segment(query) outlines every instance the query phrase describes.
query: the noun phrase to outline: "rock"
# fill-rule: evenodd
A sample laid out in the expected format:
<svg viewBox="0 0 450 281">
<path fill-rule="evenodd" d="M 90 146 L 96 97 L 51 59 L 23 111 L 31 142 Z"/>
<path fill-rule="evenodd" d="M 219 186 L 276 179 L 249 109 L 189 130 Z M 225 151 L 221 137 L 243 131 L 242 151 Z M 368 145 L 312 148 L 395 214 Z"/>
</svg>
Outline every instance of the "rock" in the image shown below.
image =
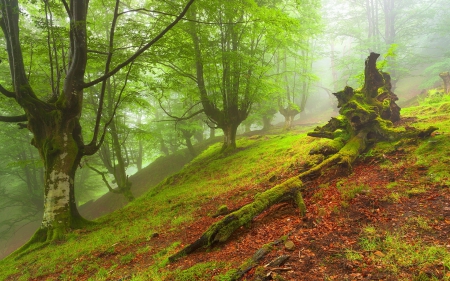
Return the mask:
<svg viewBox="0 0 450 281">
<path fill-rule="evenodd" d="M 294 245 L 293 241 L 289 240 L 285 242 L 285 246 L 286 250 L 293 251 L 295 248 L 295 243 Z"/>
</svg>

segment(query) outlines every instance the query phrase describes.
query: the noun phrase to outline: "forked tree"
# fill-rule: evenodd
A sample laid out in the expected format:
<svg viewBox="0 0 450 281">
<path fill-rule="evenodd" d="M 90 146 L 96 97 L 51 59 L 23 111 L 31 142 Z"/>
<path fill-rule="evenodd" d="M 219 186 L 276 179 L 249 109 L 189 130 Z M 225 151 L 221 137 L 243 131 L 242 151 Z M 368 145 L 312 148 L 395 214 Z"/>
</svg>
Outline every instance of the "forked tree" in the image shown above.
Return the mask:
<svg viewBox="0 0 450 281">
<path fill-rule="evenodd" d="M 119 12 L 120 0 L 114 1 L 114 12 L 110 26 L 108 49 L 105 55 L 104 64 L 104 73 L 99 77 L 85 83 L 85 74 L 88 61 L 88 46 L 87 19 L 89 8 L 89 0 L 60 0 L 70 22 L 68 36 L 69 48 L 63 52 L 68 55 L 67 62 L 67 71 L 63 79 L 63 85 L 60 91 L 54 91 L 50 99 L 45 100 L 35 93 L 29 81 L 24 64 L 24 60 L 21 48 L 22 44 L 19 34 L 19 18 L 22 14 L 17 0 L 0 0 L 0 23 L 5 39 L 12 84 L 9 90 L 0 85 L 0 91 L 3 95 L 16 101 L 25 114 L 18 116 L 2 116 L 0 120 L 6 122 L 26 122 L 26 126 L 33 136 L 32 145 L 36 147 L 44 164 L 45 172 L 44 179 L 45 185 L 44 200 L 45 204 L 42 224 L 25 248 L 29 243 L 50 241 L 62 238 L 69 230 L 83 226 L 87 221 L 80 216 L 75 203 L 74 186 L 75 173 L 83 156 L 91 155 L 97 152 L 103 142 L 106 125 L 102 127 L 101 123 L 106 82 L 110 77 L 122 69 L 128 67 L 144 52 L 160 39 L 183 17 L 194 0 L 187 1 L 180 14 L 154 37 L 137 49 L 131 56 L 114 66 L 112 64 L 114 49 L 115 30 L 119 17 L 129 11 Z M 82 128 L 80 123 L 83 107 L 84 89 L 102 83 L 102 90 L 99 95 L 99 101 L 96 120 L 92 138 L 88 143 L 82 137 Z"/>
</svg>

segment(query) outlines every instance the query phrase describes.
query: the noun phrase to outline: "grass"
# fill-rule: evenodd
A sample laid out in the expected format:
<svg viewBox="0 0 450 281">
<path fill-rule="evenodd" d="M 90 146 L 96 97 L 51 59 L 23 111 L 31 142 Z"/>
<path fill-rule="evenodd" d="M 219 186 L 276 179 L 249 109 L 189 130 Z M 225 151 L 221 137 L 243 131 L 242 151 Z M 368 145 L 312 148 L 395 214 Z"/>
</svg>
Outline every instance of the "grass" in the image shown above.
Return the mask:
<svg viewBox="0 0 450 281">
<path fill-rule="evenodd" d="M 406 229 L 393 232 L 385 232 L 377 230 L 374 226 L 370 225 L 363 228 L 360 237 L 358 244 L 362 251 L 355 251 L 351 249 L 344 250 L 344 256 L 348 261 L 363 260 L 370 260 L 372 265 L 384 272 L 386 272 L 393 278 L 403 279 L 396 275 L 402 271 L 409 268 L 417 273 L 414 278 L 418 278 L 421 274 L 429 268 L 444 266 L 444 272 L 450 270 L 450 253 L 444 245 L 435 245 L 421 241 L 419 238 L 413 239 L 407 238 L 406 232 L 402 232 Z M 409 220 L 409 224 L 415 225 L 422 229 L 430 230 L 429 225 L 423 217 L 418 216 Z M 445 275 L 444 278 L 438 280 L 450 280 L 449 276 Z M 415 279 L 413 280 L 437 280 L 439 279 Z"/>
<path fill-rule="evenodd" d="M 281 175 L 314 164 L 315 158 L 308 155 L 312 148 L 330 141 L 326 139 L 315 139 L 306 136 L 304 131 L 292 131 L 286 133 L 261 136 L 244 137 L 238 140 L 238 150 L 226 156 L 219 154 L 221 144 L 212 145 L 175 175 L 168 178 L 144 195 L 120 210 L 96 220 L 97 224 L 69 234 L 65 240 L 39 249 L 40 244 L 33 246 L 28 254 L 16 259 L 12 256 L 0 261 L 0 280 L 28 280 L 38 278 L 52 280 L 76 280 L 81 278 L 93 280 L 114 280 L 126 272 L 134 280 L 211 280 L 214 270 L 232 273 L 231 264 L 206 261 L 185 269 L 178 268 L 167 270 L 168 257 L 181 247 L 181 242 L 172 240 L 170 245 L 149 245 L 156 232 L 169 236 L 198 219 L 197 213 L 205 203 L 223 200 L 233 193 L 233 201 L 253 196 L 264 189 L 275 185 Z M 424 217 L 416 216 L 409 219 L 406 226 L 397 232 L 384 232 L 371 225 L 362 228 L 358 245 L 361 250 L 355 248 L 346 250 L 344 255 L 347 260 L 360 261 L 368 257 L 378 266 L 393 274 L 410 267 L 418 268 L 417 277 L 421 270 L 440 264 L 450 271 L 450 255 L 444 247 L 417 240 L 407 240 L 404 235 L 408 230 L 431 232 L 430 221 Z M 404 166 L 422 167 L 427 178 L 422 182 L 415 184 L 392 182 L 385 186 L 391 194 L 385 200 L 396 202 L 416 196 L 420 196 L 427 192 L 427 181 L 450 186 L 449 158 L 450 138 L 445 134 L 439 134 L 428 140 L 403 140 L 393 143 L 379 143 L 361 157 L 379 163 L 383 169 L 398 169 Z M 402 109 L 403 116 L 419 118 L 412 126 L 423 129 L 432 124 L 440 128 L 439 132 L 450 132 L 450 122 L 445 116 L 450 115 L 450 98 L 440 99 L 434 98 L 415 108 Z M 349 206 L 351 200 L 361 193 L 371 191 L 367 185 L 343 181 L 337 183 L 343 206 Z M 329 184 L 323 184 L 311 198 L 317 202 L 325 196 Z M 405 155 L 402 161 L 391 161 L 385 156 L 400 151 Z M 149 262 L 144 268 L 132 268 L 133 263 L 141 258 Z M 346 210 L 335 205 L 333 212 L 340 215 Z M 217 276 L 215 280 L 228 280 L 227 273 Z M 219 202 L 214 212 L 225 202 Z M 125 247 L 129 252 L 121 252 Z M 378 251 L 384 255 L 374 255 Z M 321 212 L 325 214 L 325 206 Z M 245 193 L 237 192 L 244 189 Z"/>
<path fill-rule="evenodd" d="M 98 280 L 111 278 L 115 273 L 110 270 L 113 264 L 127 265 L 140 255 L 146 255 L 155 249 L 141 244 L 149 241 L 154 233 L 178 231 L 180 226 L 188 224 L 196 219 L 194 213 L 206 202 L 240 188 L 251 186 L 257 187 L 263 183 L 268 183 L 273 174 L 278 176 L 298 164 L 298 159 L 306 159 L 310 149 L 318 143 L 303 133 L 294 130 L 290 132 L 277 135 L 257 136 L 238 139 L 238 151 L 225 157 L 219 153 L 221 144 L 212 145 L 184 168 L 181 172 L 169 178 L 124 208 L 97 220 L 97 224 L 89 227 L 82 232 L 72 232 L 63 243 L 53 244 L 26 255 L 17 260 L 12 257 L 0 261 L 0 281 L 10 277 L 23 275 L 25 279 L 41 277 L 57 272 L 60 276 L 79 276 L 86 274 Z M 158 280 L 163 275 L 160 271 L 167 263 L 167 257 L 174 252 L 179 243 L 175 244 L 153 256 L 154 264 L 145 271 L 134 276 L 136 280 L 148 278 Z M 117 249 L 124 247 L 132 247 L 135 245 L 137 252 L 118 256 Z M 112 261 L 103 268 L 104 258 Z M 176 274 L 191 276 L 180 271 Z M 202 271 L 198 266 L 195 271 Z M 24 268 L 30 269 L 25 273 Z"/>
</svg>

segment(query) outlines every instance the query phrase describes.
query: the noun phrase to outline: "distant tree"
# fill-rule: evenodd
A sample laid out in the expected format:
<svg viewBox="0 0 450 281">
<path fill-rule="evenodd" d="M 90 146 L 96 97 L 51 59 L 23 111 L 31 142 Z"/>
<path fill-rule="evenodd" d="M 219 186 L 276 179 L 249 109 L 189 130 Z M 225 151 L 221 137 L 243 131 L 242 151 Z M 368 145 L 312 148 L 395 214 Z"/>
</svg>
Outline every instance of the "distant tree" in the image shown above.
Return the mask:
<svg viewBox="0 0 450 281">
<path fill-rule="evenodd" d="M 33 3 L 26 3 L 19 8 L 18 0 L 0 0 L 1 17 L 0 26 L 4 34 L 11 77 L 11 91 L 0 86 L 0 92 L 6 97 L 16 101 L 18 106 L 23 110 L 24 115 L 0 117 L 0 121 L 9 122 L 27 122 L 27 127 L 33 135 L 32 143 L 38 150 L 44 165 L 44 214 L 42 224 L 29 243 L 50 241 L 62 238 L 70 229 L 82 227 L 87 221 L 79 215 L 75 202 L 74 183 L 75 173 L 83 156 L 92 155 L 100 148 L 104 138 L 104 130 L 100 129 L 102 121 L 106 80 L 124 68 L 130 69 L 130 64 L 153 45 L 183 17 L 194 0 L 190 0 L 178 16 L 151 39 L 132 49 L 134 54 L 121 62 L 113 65 L 113 59 L 116 45 L 115 38 L 116 28 L 120 19 L 132 20 L 129 14 L 134 12 L 127 8 L 119 11 L 121 1 L 115 1 L 109 29 L 109 37 L 106 43 L 109 47 L 102 59 L 104 67 L 103 74 L 89 82 L 85 82 L 86 70 L 88 66 L 88 53 L 93 51 L 88 48 L 90 35 L 87 31 L 87 17 L 89 9 L 88 0 L 54 2 L 45 0 L 42 7 L 46 14 L 45 24 L 47 32 L 41 35 L 45 35 L 49 57 L 51 96 L 37 95 L 26 71 L 22 50 L 23 40 L 19 35 L 19 17 L 23 8 L 32 7 Z M 80 120 L 83 108 L 84 89 L 100 83 L 102 87 L 100 94 L 95 126 L 92 130 L 92 139 L 88 142 L 84 142 Z M 58 30 L 68 44 L 62 44 L 53 40 Z M 67 27 L 66 18 L 71 22 Z"/>
<path fill-rule="evenodd" d="M 430 35 L 434 33 L 436 17 L 440 10 L 446 10 L 444 1 L 438 0 L 385 0 L 381 1 L 371 0 L 350 0 L 346 1 L 324 1 L 324 8 L 325 16 L 328 26 L 327 39 L 330 43 L 330 55 L 332 62 L 334 80 L 336 81 L 338 70 L 342 78 L 334 88 L 344 86 L 354 81 L 354 76 L 358 71 L 358 63 L 368 51 L 375 51 L 379 53 L 385 53 L 394 43 L 397 47 L 397 56 L 391 58 L 386 69 L 392 76 L 392 84 L 394 91 L 398 81 L 411 74 L 411 70 L 422 64 L 428 63 L 433 56 L 428 52 L 423 52 L 424 45 L 429 43 Z"/>
<path fill-rule="evenodd" d="M 171 43 L 183 44 L 183 52 L 166 56 L 167 62 L 163 64 L 170 69 L 180 79 L 196 84 L 198 88 L 198 96 L 207 117 L 212 124 L 223 131 L 224 137 L 222 151 L 236 148 L 236 134 L 238 126 L 248 117 L 254 104 L 263 101 L 271 92 L 265 91 L 266 85 L 271 80 L 266 76 L 274 64 L 275 51 L 283 46 L 298 44 L 293 35 L 298 33 L 305 35 L 310 22 L 318 21 L 318 16 L 314 13 L 317 6 L 317 1 L 285 1 L 281 0 L 261 1 L 256 0 L 248 1 L 197 1 L 188 14 L 188 20 L 185 24 L 178 26 L 186 32 L 184 37 L 177 34 L 177 38 L 172 39 Z M 295 8 L 302 6 L 301 16 L 293 15 Z"/>
</svg>

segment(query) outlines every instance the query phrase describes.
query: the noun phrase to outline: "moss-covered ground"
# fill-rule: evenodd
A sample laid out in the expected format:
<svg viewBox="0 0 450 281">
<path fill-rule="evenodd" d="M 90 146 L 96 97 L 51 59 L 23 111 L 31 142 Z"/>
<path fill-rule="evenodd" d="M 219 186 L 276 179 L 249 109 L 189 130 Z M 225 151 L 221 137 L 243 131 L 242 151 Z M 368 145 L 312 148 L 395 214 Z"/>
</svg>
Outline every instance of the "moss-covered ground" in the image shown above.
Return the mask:
<svg viewBox="0 0 450 281">
<path fill-rule="evenodd" d="M 275 244 L 257 267 L 250 269 L 244 276 L 244 280 L 252 280 L 257 273 L 269 274 L 276 280 L 450 280 L 450 170 L 448 166 L 450 159 L 450 97 L 431 97 L 422 101 L 420 106 L 403 109 L 401 125 L 422 128 L 432 125 L 440 128 L 430 139 L 405 139 L 392 143 L 384 142 L 370 148 L 358 160 L 351 175 L 332 174 L 306 183 L 304 195 L 307 212 L 302 218 L 294 204 L 282 203 L 274 206 L 234 233 L 228 242 L 207 250 L 200 250 L 174 263 L 168 263 L 168 257 L 187 244 L 193 242 L 214 222 L 220 219 L 212 216 L 224 211 L 236 209 L 251 201 L 258 194 L 305 170 L 319 159 L 308 154 L 311 149 L 330 140 L 306 137 L 306 132 L 313 128 L 297 127 L 288 132 L 275 131 L 239 138 L 237 151 L 227 155 L 220 154 L 221 143 L 212 145 L 178 173 L 166 179 L 126 207 L 98 219 L 96 224 L 69 234 L 64 241 L 41 247 L 37 245 L 21 256 L 12 256 L 0 261 L 0 280 L 230 280 L 236 271 L 264 245 L 282 238 L 294 242 L 294 250 L 287 250 L 283 243 Z M 276 268 L 263 266 L 283 253 L 292 256 L 286 263 Z"/>
</svg>

